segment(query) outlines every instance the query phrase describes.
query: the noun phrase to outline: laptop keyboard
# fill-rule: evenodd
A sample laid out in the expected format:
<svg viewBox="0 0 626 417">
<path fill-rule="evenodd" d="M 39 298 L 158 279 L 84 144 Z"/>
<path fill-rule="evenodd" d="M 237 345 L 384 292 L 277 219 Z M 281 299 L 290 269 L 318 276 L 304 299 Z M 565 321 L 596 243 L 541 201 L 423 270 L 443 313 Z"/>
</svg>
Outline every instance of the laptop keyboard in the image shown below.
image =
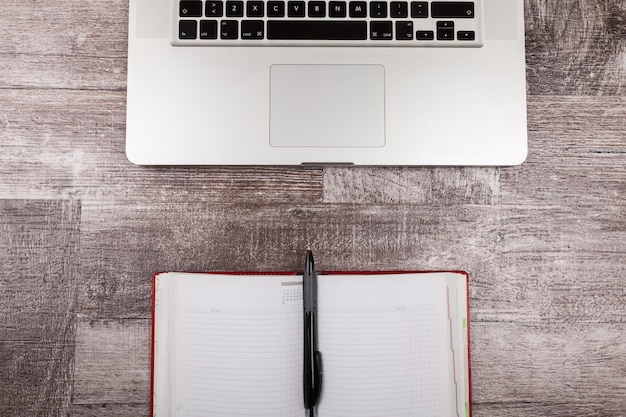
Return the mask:
<svg viewBox="0 0 626 417">
<path fill-rule="evenodd" d="M 173 0 L 175 19 L 172 32 L 172 44 L 176 46 L 236 46 L 414 46 L 429 46 L 476 47 L 482 46 L 480 0 L 468 2 L 448 1 L 381 1 L 267 0 Z"/>
</svg>

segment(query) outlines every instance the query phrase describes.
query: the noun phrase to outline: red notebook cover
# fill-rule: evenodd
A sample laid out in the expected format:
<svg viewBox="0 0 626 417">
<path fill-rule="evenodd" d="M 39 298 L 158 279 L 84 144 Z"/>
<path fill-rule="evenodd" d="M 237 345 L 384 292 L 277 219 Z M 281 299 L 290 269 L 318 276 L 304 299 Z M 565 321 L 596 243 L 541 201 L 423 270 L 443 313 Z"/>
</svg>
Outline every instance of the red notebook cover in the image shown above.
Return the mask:
<svg viewBox="0 0 626 417">
<path fill-rule="evenodd" d="M 469 398 L 468 403 L 467 416 L 472 417 L 473 413 L 472 400 L 472 387 L 471 374 L 470 335 L 469 286 L 469 275 L 466 271 L 456 270 L 422 270 L 418 271 L 317 271 L 321 275 L 386 275 L 417 274 L 440 273 L 455 273 L 465 276 L 467 291 L 466 290 L 467 304 L 467 345 L 468 381 Z M 150 415 L 152 416 L 154 408 L 154 386 L 155 382 L 154 378 L 155 364 L 155 333 L 156 285 L 156 277 L 162 273 L 155 273 L 152 278 L 152 302 L 151 311 L 152 315 L 151 332 L 151 360 L 150 364 L 151 368 L 150 399 Z M 279 275 L 292 276 L 301 275 L 301 273 L 293 271 L 265 272 L 248 272 L 226 271 L 218 272 L 198 272 L 193 274 L 220 275 L 229 275 L 260 276 Z"/>
</svg>

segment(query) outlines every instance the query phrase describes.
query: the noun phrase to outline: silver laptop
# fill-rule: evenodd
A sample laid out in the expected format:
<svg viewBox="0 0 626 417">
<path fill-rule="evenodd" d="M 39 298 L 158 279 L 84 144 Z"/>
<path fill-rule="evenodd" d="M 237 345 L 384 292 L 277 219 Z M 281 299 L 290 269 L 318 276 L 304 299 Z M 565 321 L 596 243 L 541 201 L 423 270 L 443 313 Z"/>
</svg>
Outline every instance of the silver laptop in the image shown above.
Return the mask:
<svg viewBox="0 0 626 417">
<path fill-rule="evenodd" d="M 314 164 L 397 165 L 514 165 L 523 162 L 527 153 L 526 98 L 523 0 L 426 1 L 232 0 L 130 0 L 126 153 L 131 162 L 148 165 L 289 165 Z"/>
</svg>

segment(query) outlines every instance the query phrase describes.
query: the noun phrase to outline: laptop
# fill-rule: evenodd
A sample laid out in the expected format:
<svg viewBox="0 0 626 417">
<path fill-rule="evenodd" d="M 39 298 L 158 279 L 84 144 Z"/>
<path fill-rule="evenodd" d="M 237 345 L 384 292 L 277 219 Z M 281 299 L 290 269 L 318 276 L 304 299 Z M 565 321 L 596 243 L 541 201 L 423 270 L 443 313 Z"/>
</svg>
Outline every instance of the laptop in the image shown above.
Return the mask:
<svg viewBox="0 0 626 417">
<path fill-rule="evenodd" d="M 523 0 L 424 1 L 384 0 L 129 0 L 129 26 L 126 154 L 131 162 L 143 165 L 282 165 L 321 164 L 399 166 L 503 166 L 523 163 L 527 153 L 525 57 Z"/>
</svg>

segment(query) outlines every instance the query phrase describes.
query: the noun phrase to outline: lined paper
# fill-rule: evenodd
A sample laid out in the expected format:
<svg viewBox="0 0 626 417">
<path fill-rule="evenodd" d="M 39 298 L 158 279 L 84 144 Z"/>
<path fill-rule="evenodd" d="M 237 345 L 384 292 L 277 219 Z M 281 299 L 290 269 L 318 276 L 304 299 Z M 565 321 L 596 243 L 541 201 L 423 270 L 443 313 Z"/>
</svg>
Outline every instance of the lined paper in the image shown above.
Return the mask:
<svg viewBox="0 0 626 417">
<path fill-rule="evenodd" d="M 441 328 L 444 312 L 441 297 L 445 292 L 445 284 L 437 283 L 433 286 L 418 281 L 418 292 L 413 292 L 410 287 L 398 286 L 395 291 L 382 281 L 382 285 L 362 279 L 345 283 L 334 282 L 332 288 L 324 291 L 326 302 L 321 302 L 319 317 L 319 341 L 324 363 L 324 389 L 318 410 L 320 417 L 343 417 L 347 415 L 399 417 L 418 417 L 441 416 L 446 407 L 442 405 L 442 397 L 446 384 L 444 380 L 448 369 L 442 366 L 442 350 L 449 349 L 445 344 L 445 327 Z M 424 299 L 415 294 L 431 294 Z M 440 297 L 434 297 L 438 292 Z"/>
<path fill-rule="evenodd" d="M 269 285 L 258 277 L 243 291 L 231 291 L 228 286 L 219 290 L 211 286 L 211 294 L 196 291 L 192 298 L 201 298 L 179 308 L 177 394 L 176 415 L 188 417 L 226 417 L 231 416 L 290 417 L 303 415 L 301 388 L 302 380 L 302 339 L 303 325 L 301 315 L 302 307 L 301 286 L 275 280 Z"/>
<path fill-rule="evenodd" d="M 184 417 L 227 417 L 232 416 L 305 417 L 302 393 L 303 318 L 301 276 L 230 276 L 191 274 L 176 275 L 169 292 L 173 302 L 168 311 L 170 357 L 174 358 L 165 374 L 173 375 L 169 416 Z M 449 282 L 440 276 L 391 275 L 381 276 L 319 276 L 318 340 L 323 362 L 323 387 L 317 413 L 318 417 L 342 417 L 356 415 L 360 417 L 431 417 L 456 414 L 452 391 L 451 332 L 446 295 Z"/>
<path fill-rule="evenodd" d="M 200 417 L 205 416 L 208 408 L 215 416 L 240 415 L 243 411 L 247 414 L 254 412 L 260 415 L 275 416 L 280 414 L 282 398 L 282 362 L 283 352 L 281 348 L 282 336 L 282 316 L 278 314 L 242 314 L 191 312 L 187 315 L 187 354 L 185 358 L 184 372 L 186 384 L 184 402 L 188 405 L 186 410 L 187 416 Z"/>
</svg>

